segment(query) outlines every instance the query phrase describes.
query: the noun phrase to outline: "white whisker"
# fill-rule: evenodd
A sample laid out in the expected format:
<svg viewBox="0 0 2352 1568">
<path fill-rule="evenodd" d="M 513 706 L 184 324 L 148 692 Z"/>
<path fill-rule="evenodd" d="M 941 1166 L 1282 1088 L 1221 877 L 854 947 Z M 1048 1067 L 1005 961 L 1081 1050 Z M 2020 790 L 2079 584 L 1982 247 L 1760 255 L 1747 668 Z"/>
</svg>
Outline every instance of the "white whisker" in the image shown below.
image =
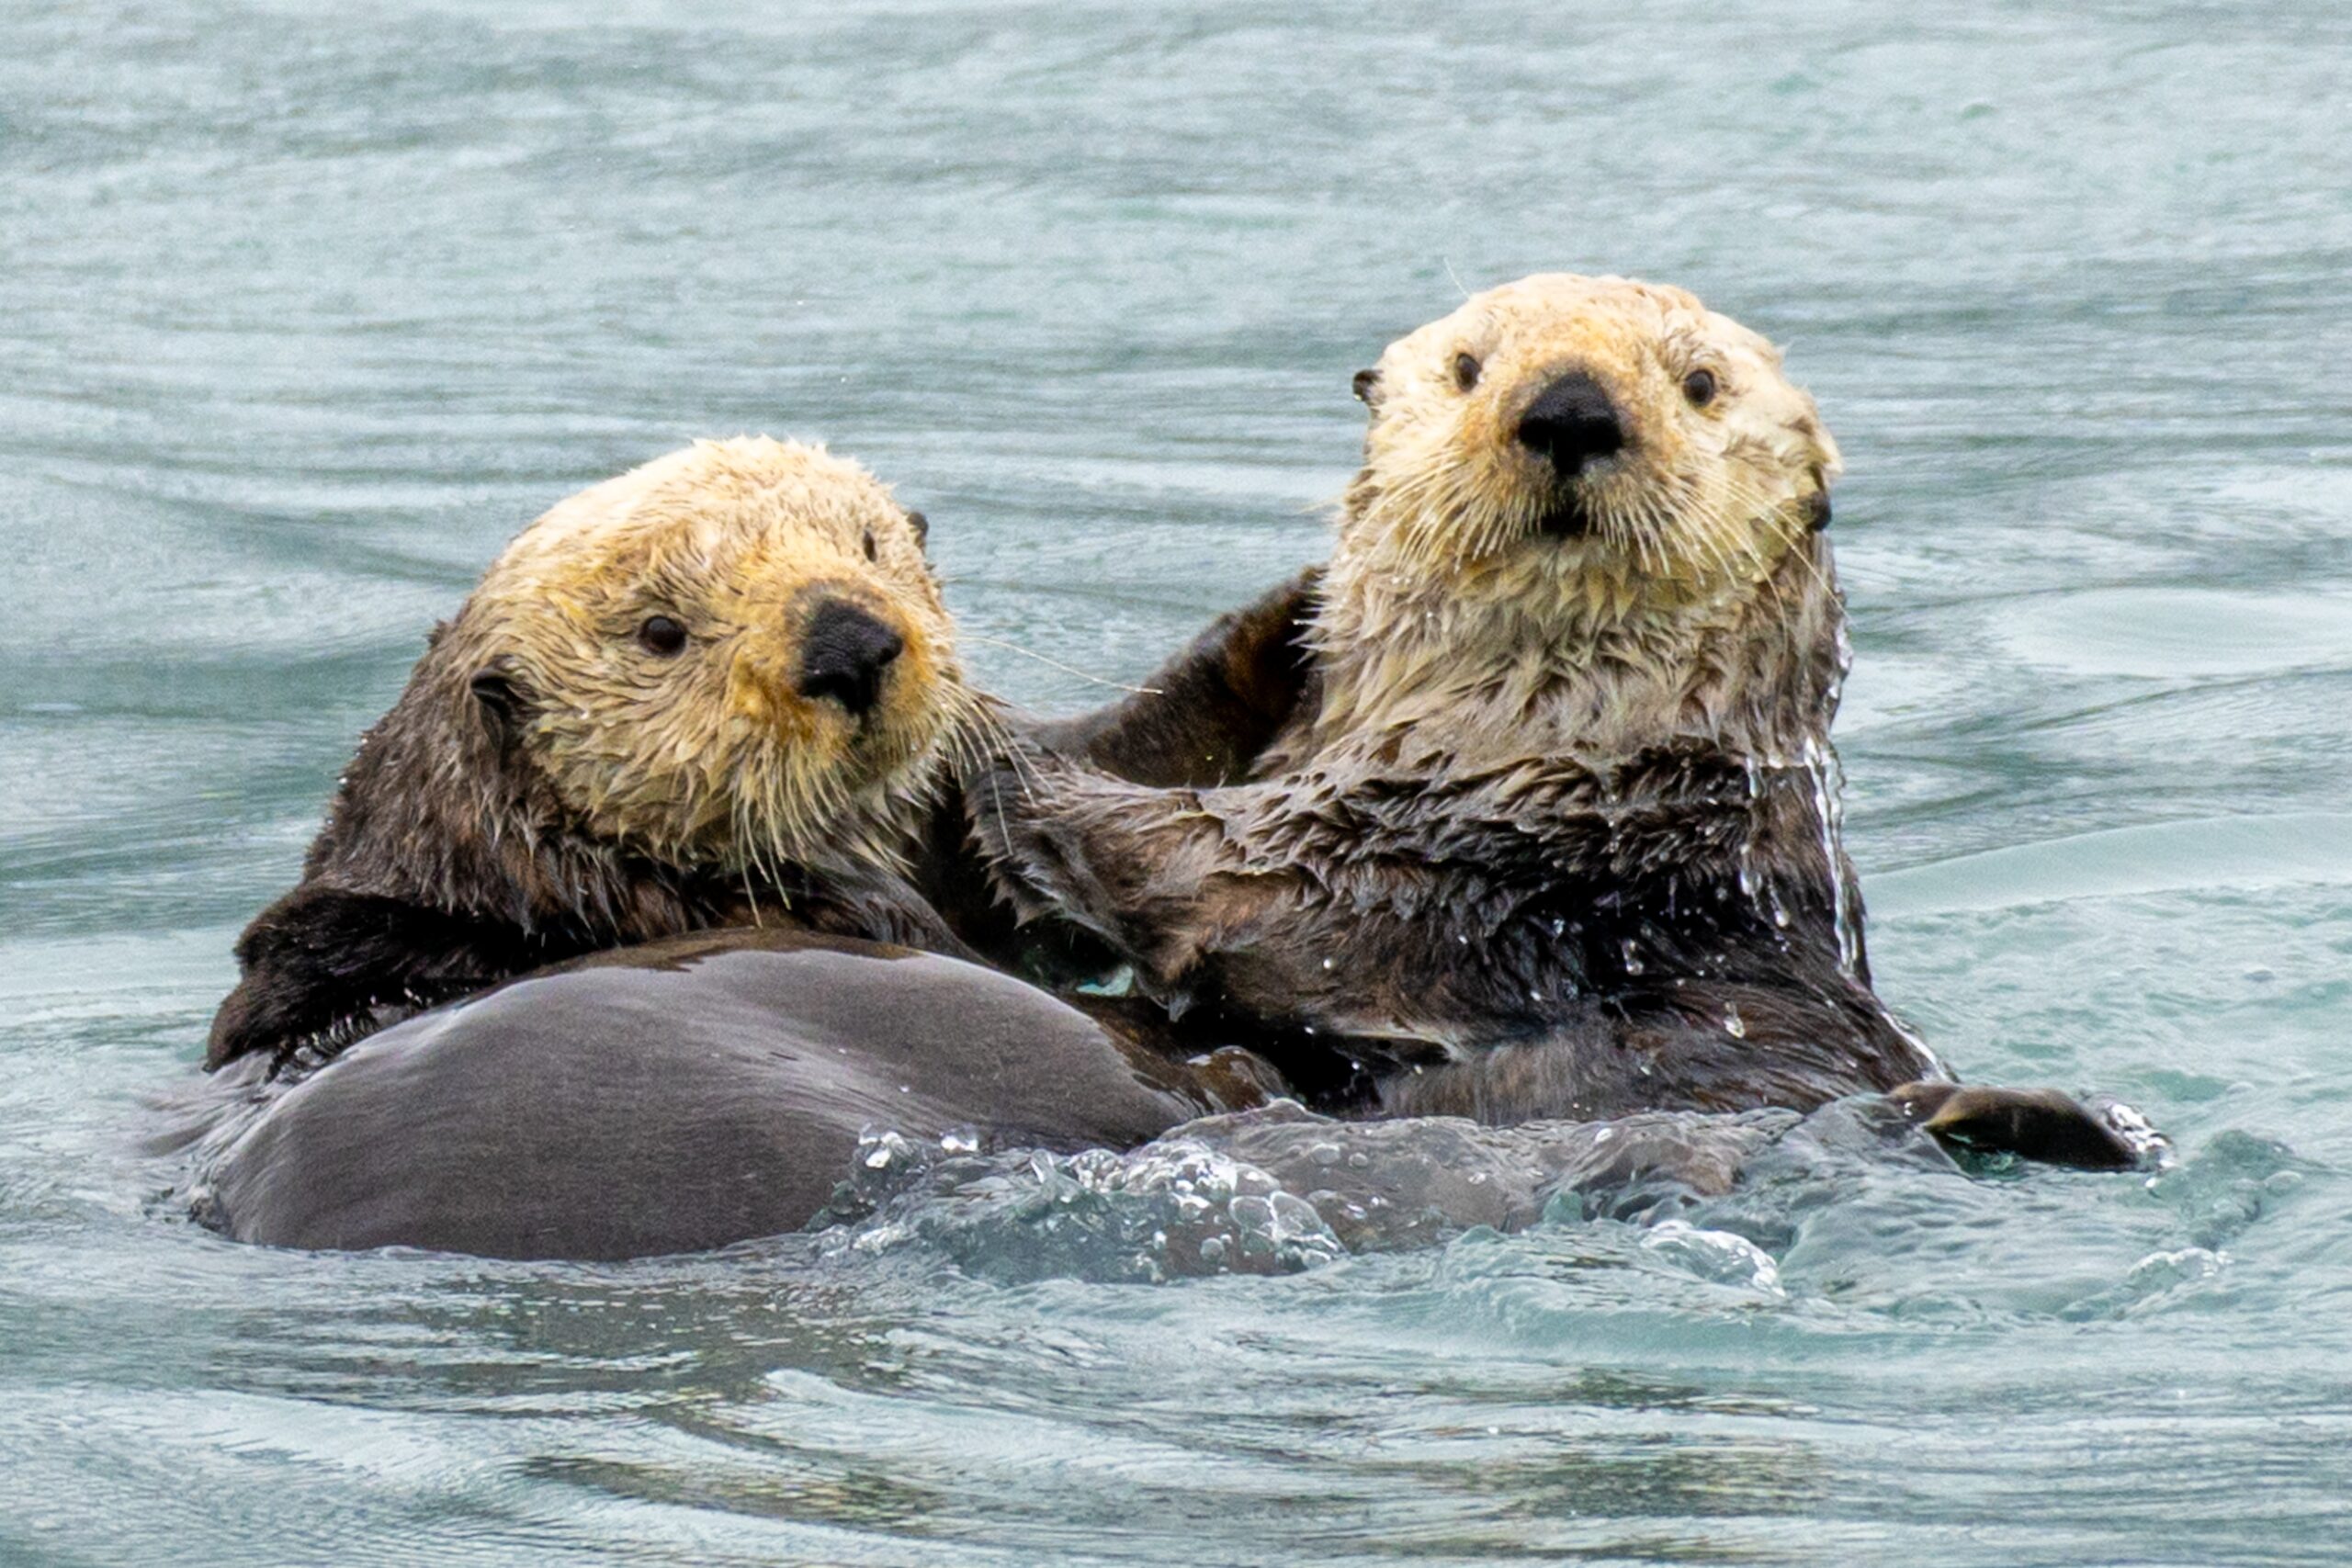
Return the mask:
<svg viewBox="0 0 2352 1568">
<path fill-rule="evenodd" d="M 1165 694 L 1160 688 L 1128 684 L 1091 674 L 1004 639 L 967 632 L 962 634 L 963 640 L 1005 649 L 1091 683 L 1137 694 Z"/>
</svg>

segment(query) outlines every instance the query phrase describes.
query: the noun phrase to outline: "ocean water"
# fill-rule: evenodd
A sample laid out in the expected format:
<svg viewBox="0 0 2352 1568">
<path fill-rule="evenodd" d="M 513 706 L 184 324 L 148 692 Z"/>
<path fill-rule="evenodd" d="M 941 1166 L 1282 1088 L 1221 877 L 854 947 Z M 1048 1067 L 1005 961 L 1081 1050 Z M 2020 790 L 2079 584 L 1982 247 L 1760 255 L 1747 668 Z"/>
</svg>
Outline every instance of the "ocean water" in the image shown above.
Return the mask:
<svg viewBox="0 0 2352 1568">
<path fill-rule="evenodd" d="M 2322 1563 L 2352 1555 L 2352 15 L 2334 4 L 1445 6 L 525 5 L 178 7 L 96 2 L 0 11 L 0 1561 L 28 1563 L 862 1562 Z M 1881 988 L 1969 1077 L 2120 1094 L 2170 1132 L 2178 1161 L 2157 1176 L 1949 1170 L 1794 1134 L 1734 1194 L 1647 1224 L 1561 1206 L 1512 1235 L 1476 1226 L 1370 1253 L 1300 1235 L 1244 1269 L 1150 1281 L 1124 1248 L 1133 1165 L 1004 1167 L 956 1193 L 913 1182 L 862 1225 L 705 1258 L 593 1268 L 243 1249 L 189 1224 L 142 1137 L 196 1066 L 238 925 L 288 882 L 351 742 L 503 540 L 560 495 L 698 434 L 815 435 L 865 459 L 926 511 L 976 669 L 1013 699 L 1075 707 L 1094 689 L 1005 645 L 1130 679 L 1212 613 L 1316 556 L 1361 434 L 1349 374 L 1471 288 L 1551 267 L 1671 279 L 1783 342 L 1848 454 L 1837 526 L 1859 658 L 1840 732 Z"/>
</svg>

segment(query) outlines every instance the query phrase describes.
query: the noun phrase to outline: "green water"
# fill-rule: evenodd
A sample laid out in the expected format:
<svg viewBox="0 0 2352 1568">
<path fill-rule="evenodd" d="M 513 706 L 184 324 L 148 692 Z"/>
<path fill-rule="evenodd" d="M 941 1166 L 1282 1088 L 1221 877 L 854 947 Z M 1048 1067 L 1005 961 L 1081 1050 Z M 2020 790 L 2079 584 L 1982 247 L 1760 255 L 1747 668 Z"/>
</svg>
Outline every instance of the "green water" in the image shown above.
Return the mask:
<svg viewBox="0 0 2352 1568">
<path fill-rule="evenodd" d="M 6 6 L 0 74 L 0 1562 L 84 1563 L 406 1562 L 2326 1563 L 2352 1547 L 2352 15 L 2334 6 L 1430 7 L 1034 6 L 425 6 L 368 10 Z M 1349 373 L 1474 288 L 1544 267 L 1671 279 L 1782 341 L 1848 453 L 1837 525 L 1859 656 L 1840 732 L 1881 988 L 1970 1077 L 2120 1093 L 2174 1134 L 2180 1164 L 2153 1181 L 2043 1171 L 1996 1180 L 1798 1147 L 1674 1231 L 1573 1219 L 1269 1277 L 1129 1284 L 1109 1258 L 1043 1248 L 1023 1203 L 919 1202 L 903 1223 L 718 1259 L 590 1269 L 239 1249 L 187 1224 L 139 1139 L 195 1066 L 237 925 L 288 882 L 350 744 L 503 540 L 559 496 L 693 435 L 760 431 L 829 438 L 923 507 L 963 625 L 1088 671 L 1132 677 L 1203 618 L 1315 556 L 1361 433 Z M 1091 689 L 989 642 L 971 661 L 1010 697 L 1074 706 Z"/>
</svg>

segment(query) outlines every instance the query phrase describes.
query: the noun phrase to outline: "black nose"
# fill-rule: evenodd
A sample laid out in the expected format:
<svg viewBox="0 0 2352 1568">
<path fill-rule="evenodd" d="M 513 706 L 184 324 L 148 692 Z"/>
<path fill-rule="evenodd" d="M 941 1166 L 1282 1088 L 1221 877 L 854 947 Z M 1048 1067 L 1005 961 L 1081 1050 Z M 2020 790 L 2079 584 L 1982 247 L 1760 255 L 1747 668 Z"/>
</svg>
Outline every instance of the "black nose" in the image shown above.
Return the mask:
<svg viewBox="0 0 2352 1568">
<path fill-rule="evenodd" d="M 888 667 L 903 651 L 904 640 L 898 632 L 855 604 L 831 598 L 815 609 L 803 637 L 798 679 L 798 692 L 811 700 L 832 698 L 852 716 L 861 716 L 875 705 Z"/>
<path fill-rule="evenodd" d="M 1563 478 L 1574 478 L 1589 462 L 1620 451 L 1624 445 L 1624 432 L 1619 413 L 1605 389 L 1589 374 L 1576 370 L 1549 383 L 1522 417 L 1514 434 L 1518 443 L 1548 460 Z"/>
</svg>

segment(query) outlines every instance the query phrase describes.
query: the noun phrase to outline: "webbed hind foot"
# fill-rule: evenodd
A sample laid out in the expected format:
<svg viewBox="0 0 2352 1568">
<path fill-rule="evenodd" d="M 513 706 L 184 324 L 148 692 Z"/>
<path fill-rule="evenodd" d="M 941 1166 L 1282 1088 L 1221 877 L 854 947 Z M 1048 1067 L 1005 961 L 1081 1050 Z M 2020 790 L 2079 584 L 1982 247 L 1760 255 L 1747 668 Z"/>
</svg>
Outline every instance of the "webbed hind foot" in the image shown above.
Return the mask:
<svg viewBox="0 0 2352 1568">
<path fill-rule="evenodd" d="M 1887 1098 L 1912 1122 L 1943 1144 L 1980 1154 L 2008 1154 L 2035 1162 L 2085 1169 L 2134 1169 L 2158 1163 L 2168 1144 L 2135 1109 L 2112 1100 L 2090 1107 L 2056 1089 L 2021 1089 L 1917 1080 L 1890 1091 Z"/>
</svg>

